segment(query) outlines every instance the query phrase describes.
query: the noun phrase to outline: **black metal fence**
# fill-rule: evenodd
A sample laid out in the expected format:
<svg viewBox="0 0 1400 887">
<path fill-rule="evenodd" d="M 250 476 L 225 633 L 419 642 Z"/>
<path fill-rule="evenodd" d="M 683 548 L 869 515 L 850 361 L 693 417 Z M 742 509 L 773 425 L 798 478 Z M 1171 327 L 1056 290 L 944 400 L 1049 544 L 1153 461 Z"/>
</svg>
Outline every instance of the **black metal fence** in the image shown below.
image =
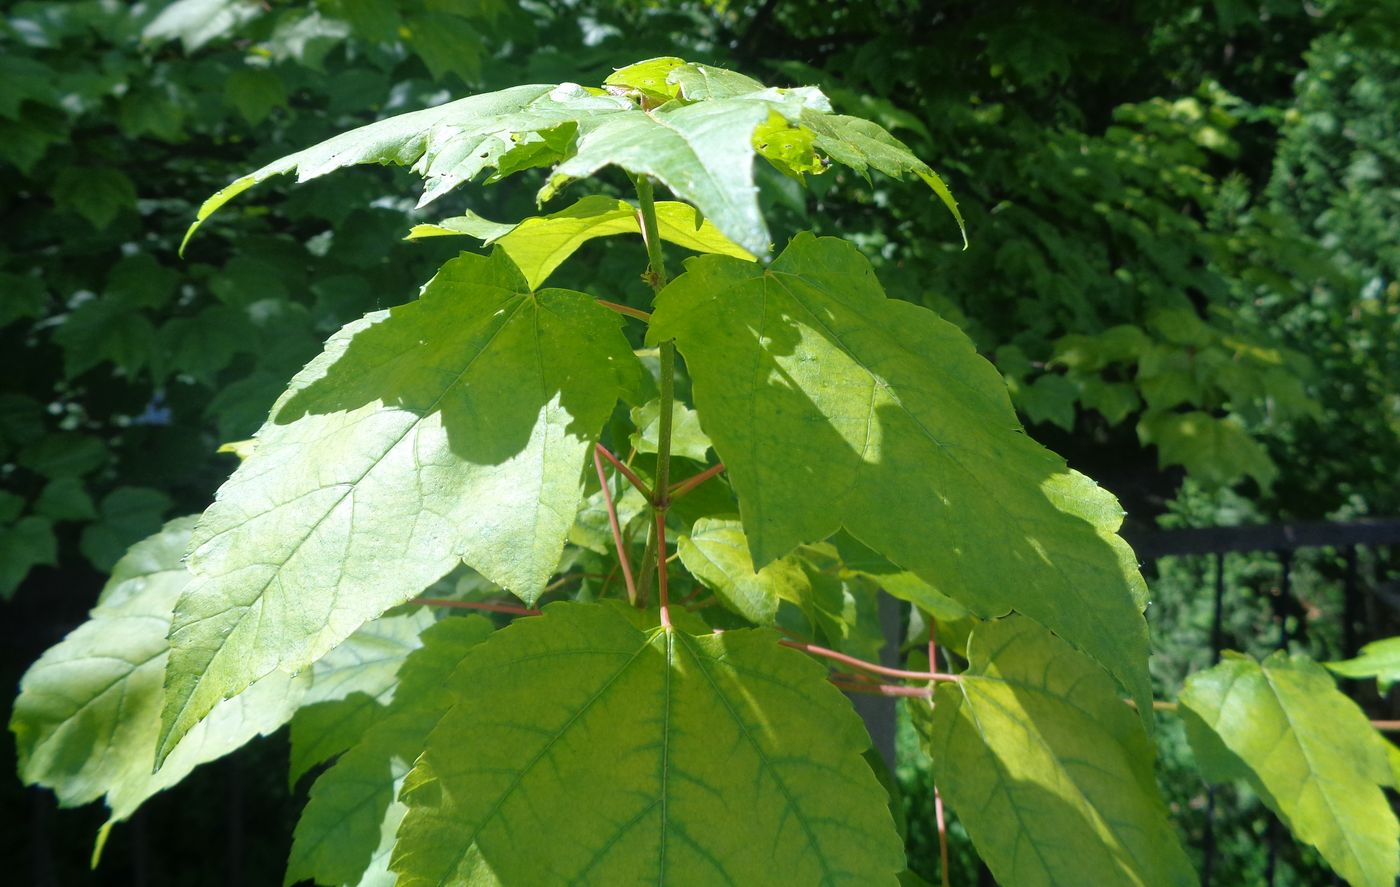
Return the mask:
<svg viewBox="0 0 1400 887">
<path fill-rule="evenodd" d="M 1225 644 L 1226 555 L 1268 553 L 1277 559 L 1280 571 L 1277 593 L 1270 597 L 1276 631 L 1272 644 L 1281 650 L 1307 632 L 1308 613 L 1294 594 L 1293 580 L 1295 557 L 1304 549 L 1332 549 L 1342 559 L 1342 599 L 1340 641 L 1342 659 L 1353 657 L 1363 644 L 1389 634 L 1400 610 L 1399 602 L 1379 596 L 1375 587 L 1363 583 L 1358 567 L 1360 549 L 1400 545 L 1400 519 L 1388 518 L 1338 523 L 1307 523 L 1170 530 L 1132 536 L 1128 539 L 1150 573 L 1155 572 L 1155 562 L 1166 557 L 1201 556 L 1213 558 L 1213 605 L 1209 639 L 1212 662 L 1218 661 Z M 1202 887 L 1211 887 L 1218 859 L 1216 827 L 1217 789 L 1206 790 L 1201 873 Z M 1270 814 L 1266 831 L 1267 855 L 1265 883 L 1272 887 L 1276 878 L 1280 846 L 1289 837 Z"/>
</svg>

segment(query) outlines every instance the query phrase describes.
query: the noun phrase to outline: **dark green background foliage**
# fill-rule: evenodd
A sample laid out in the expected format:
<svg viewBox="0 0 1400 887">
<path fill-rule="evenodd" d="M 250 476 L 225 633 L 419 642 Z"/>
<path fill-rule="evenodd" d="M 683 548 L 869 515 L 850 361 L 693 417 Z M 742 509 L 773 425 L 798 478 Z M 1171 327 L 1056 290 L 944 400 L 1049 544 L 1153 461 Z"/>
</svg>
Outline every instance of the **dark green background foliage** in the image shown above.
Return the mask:
<svg viewBox="0 0 1400 887">
<path fill-rule="evenodd" d="M 940 169 L 960 202 L 972 241 L 965 252 L 947 212 L 922 188 L 833 169 L 803 188 L 761 164 L 761 197 L 779 244 L 803 227 L 852 239 L 871 257 L 891 295 L 927 305 L 965 329 L 1006 376 L 1030 431 L 1125 500 L 1131 523 L 1201 525 L 1400 513 L 1400 20 L 1390 4 L 1368 2 L 969 0 L 678 2 L 388 0 L 112 2 L 6 2 L 0 28 L 0 214 L 0 592 L 7 681 L 77 622 L 120 552 L 171 516 L 199 510 L 235 463 L 218 445 L 250 436 L 286 382 L 346 320 L 405 300 L 457 246 L 399 240 L 412 224 L 469 210 L 511 222 L 532 213 L 531 188 L 463 188 L 425 214 L 414 210 L 406 172 L 359 168 L 294 189 L 280 180 L 210 223 L 182 262 L 175 251 L 200 199 L 249 169 L 363 122 L 475 92 L 531 82 L 600 82 L 616 65 L 669 54 L 740 69 L 767 81 L 820 84 L 840 111 L 876 119 Z M 15 866 L 33 849 L 32 883 L 277 882 L 296 804 L 284 796 L 279 739 L 203 771 L 117 834 L 101 871 L 85 872 L 95 812 L 52 814 L 44 797 L 6 783 L 0 857 Z M 1205 664 L 1207 566 L 1167 561 L 1153 583 L 1154 677 L 1173 695 L 1188 669 Z M 597 241 L 575 259 L 572 284 L 615 300 L 644 304 L 633 245 Z M 1267 645 L 1269 618 L 1261 599 L 1278 580 L 1269 561 L 1230 562 L 1234 645 Z M 1295 581 L 1320 626 L 1307 638 L 1320 658 L 1336 655 L 1334 557 L 1300 565 Z M 903 766 L 913 869 L 932 877 L 937 863 L 923 765 Z M 1181 763 L 1185 745 L 1168 729 L 1163 740 L 1169 794 L 1188 831 L 1198 827 L 1200 786 Z M 1259 843 L 1239 830 L 1223 842 L 1226 883 L 1256 881 Z M 253 832 L 227 838 L 240 867 L 231 873 L 215 848 L 232 785 Z M 1225 811 L 1246 830 L 1261 821 L 1246 798 Z M 151 857 L 130 854 L 142 829 L 158 837 Z M 1293 853 L 1284 866 L 1306 880 L 1316 863 Z M 1383 578 L 1385 558 L 1362 567 Z"/>
</svg>

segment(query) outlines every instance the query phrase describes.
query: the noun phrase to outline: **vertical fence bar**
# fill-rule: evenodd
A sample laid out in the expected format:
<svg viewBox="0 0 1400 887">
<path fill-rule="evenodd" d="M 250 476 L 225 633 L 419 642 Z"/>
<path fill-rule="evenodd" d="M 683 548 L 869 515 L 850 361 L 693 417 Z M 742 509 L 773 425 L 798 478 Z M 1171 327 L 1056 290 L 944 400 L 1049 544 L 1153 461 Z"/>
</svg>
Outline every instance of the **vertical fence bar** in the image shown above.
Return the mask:
<svg viewBox="0 0 1400 887">
<path fill-rule="evenodd" d="M 1277 649 L 1283 650 L 1287 648 L 1291 638 L 1288 626 L 1288 614 L 1293 608 L 1291 575 L 1292 571 L 1293 550 L 1283 550 L 1278 552 L 1281 567 L 1280 590 L 1274 602 L 1275 614 L 1279 622 L 1279 638 L 1277 644 Z"/>
<path fill-rule="evenodd" d="M 236 754 L 227 760 L 226 769 L 226 854 L 225 873 L 230 887 L 240 887 L 243 883 L 244 827 L 244 811 L 243 778 L 241 763 Z"/>
<path fill-rule="evenodd" d="M 1213 665 L 1219 662 L 1224 644 L 1223 613 L 1225 578 L 1225 552 L 1216 552 L 1214 560 L 1214 591 L 1211 630 L 1211 661 Z M 1202 837 L 1202 850 L 1203 860 L 1201 874 L 1201 887 L 1211 887 L 1216 849 L 1215 822 L 1216 799 L 1214 786 L 1206 786 L 1205 820 Z"/>
<path fill-rule="evenodd" d="M 1216 804 L 1214 787 L 1207 785 L 1206 792 L 1205 821 L 1202 839 L 1202 849 L 1203 861 L 1200 880 L 1201 887 L 1211 887 L 1213 876 L 1214 859 L 1216 852 L 1216 845 L 1214 821 Z"/>
<path fill-rule="evenodd" d="M 862 719 L 871 738 L 872 746 L 880 755 L 892 773 L 896 765 L 896 735 L 897 729 L 896 702 L 895 698 L 855 693 L 846 694 Z M 899 667 L 901 642 L 904 635 L 907 609 L 902 602 L 881 590 L 877 596 L 877 615 L 884 640 L 878 656 L 879 662 L 887 667 Z"/>
<path fill-rule="evenodd" d="M 1358 648 L 1357 630 L 1359 597 L 1358 578 L 1358 554 L 1356 545 L 1350 545 L 1344 549 L 1345 569 L 1343 607 L 1342 658 L 1349 659 L 1356 655 Z"/>
<path fill-rule="evenodd" d="M 1277 821 L 1271 814 L 1268 819 L 1267 834 L 1268 855 L 1265 874 L 1265 887 L 1275 887 L 1278 849 Z"/>
<path fill-rule="evenodd" d="M 1290 548 L 1278 551 L 1281 571 L 1279 592 L 1274 601 L 1274 610 L 1279 623 L 1279 635 L 1276 649 L 1286 650 L 1290 640 L 1290 633 L 1288 627 L 1288 616 L 1293 603 L 1292 598 L 1292 572 L 1293 552 Z M 1265 884 L 1269 887 L 1275 885 L 1280 839 L 1280 828 L 1277 818 L 1267 813 L 1266 835 L 1268 854 Z"/>
<path fill-rule="evenodd" d="M 132 887 L 146 887 L 150 884 L 149 871 L 150 867 L 149 834 L 144 810 L 137 810 L 129 819 L 127 828 L 130 852 Z"/>
<path fill-rule="evenodd" d="M 1219 662 L 1224 643 L 1223 630 L 1223 604 L 1225 581 L 1225 552 L 1216 552 L 1215 559 L 1214 594 L 1211 639 L 1212 665 Z"/>
<path fill-rule="evenodd" d="M 31 883 L 37 887 L 56 887 L 57 882 L 52 830 L 51 826 L 57 803 L 49 792 L 30 788 L 30 834 L 29 847 L 31 855 Z"/>
</svg>

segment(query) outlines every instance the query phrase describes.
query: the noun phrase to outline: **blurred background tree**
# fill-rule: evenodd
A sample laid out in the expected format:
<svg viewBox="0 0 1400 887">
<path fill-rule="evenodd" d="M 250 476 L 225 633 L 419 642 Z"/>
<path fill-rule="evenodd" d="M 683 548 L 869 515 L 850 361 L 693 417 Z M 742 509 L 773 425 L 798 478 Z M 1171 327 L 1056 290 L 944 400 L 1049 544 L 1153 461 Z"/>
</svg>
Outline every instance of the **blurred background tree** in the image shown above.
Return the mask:
<svg viewBox="0 0 1400 887">
<path fill-rule="evenodd" d="M 614 66 L 671 54 L 740 69 L 770 82 L 819 83 L 840 109 L 876 118 L 946 174 L 967 218 L 972 244 L 965 252 L 947 213 L 918 188 L 880 179 L 871 187 L 835 169 L 802 188 L 763 165 L 761 193 L 779 242 L 803 227 L 851 238 L 875 259 L 890 294 L 927 305 L 966 329 L 1005 375 L 1030 432 L 1119 495 L 1136 528 L 1400 514 L 1400 8 L 1361 0 L 1138 0 L 932 0 L 643 2 L 639 0 L 186 0 L 143 2 L 29 0 L 0 4 L 0 480 L 0 586 L 5 678 L 12 686 L 27 663 L 80 620 L 116 557 L 171 516 L 198 510 L 235 464 L 219 445 L 249 437 L 288 378 L 341 323 L 409 296 L 459 244 L 393 242 L 414 223 L 470 210 L 505 221 L 530 214 L 529 190 L 461 189 L 428 214 L 415 210 L 406 172 L 358 169 L 293 190 L 280 182 L 211 223 L 182 262 L 178 241 L 202 198 L 259 163 L 378 117 L 522 82 L 600 82 Z M 0 855 L 32 866 L 31 884 L 276 883 L 299 799 L 283 784 L 284 745 L 262 743 L 208 769 L 118 833 L 99 872 L 85 866 L 98 811 L 55 815 L 46 796 L 5 783 Z M 1165 562 L 1154 580 L 1155 675 L 1170 693 L 1205 650 L 1202 564 Z M 1278 577 L 1269 562 L 1231 558 L 1231 628 L 1237 645 L 1257 643 L 1268 623 L 1261 595 Z M 899 773 L 906 795 L 913 869 L 935 873 L 926 770 L 911 753 Z M 1336 557 L 1321 555 L 1297 567 L 1296 593 L 1321 615 L 1335 614 Z M 1224 869 L 1227 883 L 1256 882 L 1260 856 L 1243 801 Z M 582 280 L 636 265 L 627 245 L 598 241 L 578 254 Z M 1189 831 L 1200 786 L 1168 786 Z M 1186 751 L 1169 729 L 1162 740 L 1166 774 Z M 1293 853 L 1284 874 L 1310 884 L 1312 862 Z M 1337 653 L 1335 631 L 1308 635 L 1320 658 Z M 1392 574 L 1395 559 L 1375 555 L 1363 566 L 1373 578 Z M 248 832 L 225 832 L 234 803 Z M 616 301 L 646 300 L 640 280 Z"/>
</svg>

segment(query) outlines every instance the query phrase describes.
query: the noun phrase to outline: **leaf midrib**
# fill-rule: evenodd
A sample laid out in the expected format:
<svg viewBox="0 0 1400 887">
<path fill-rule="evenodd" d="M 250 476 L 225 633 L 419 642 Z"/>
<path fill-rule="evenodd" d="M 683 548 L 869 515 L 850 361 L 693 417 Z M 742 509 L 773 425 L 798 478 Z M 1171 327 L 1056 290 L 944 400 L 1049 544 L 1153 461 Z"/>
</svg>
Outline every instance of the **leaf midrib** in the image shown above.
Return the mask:
<svg viewBox="0 0 1400 887">
<path fill-rule="evenodd" d="M 1081 809 L 1091 811 L 1098 820 L 1118 841 L 1116 850 L 1139 866 L 1141 871 L 1151 872 L 1151 861 L 1139 858 L 1125 841 L 1118 821 L 1110 817 L 1087 795 L 1079 780 L 1073 777 L 1065 764 L 1069 759 L 1062 756 L 1045 739 L 1032 720 L 1019 716 L 992 693 L 979 696 L 981 703 L 997 710 L 1020 727 L 1024 734 L 1039 746 L 1055 764 L 1058 772 L 1067 783 L 1074 787 L 1077 800 Z M 960 687 L 976 722 L 978 732 L 994 760 L 999 774 L 1006 774 L 1000 763 L 1000 756 L 990 751 L 992 745 L 976 714 L 976 705 L 967 694 L 967 690 Z M 1085 759 L 1072 759 L 1077 763 L 1090 766 L 1096 772 L 1107 775 L 1107 771 Z M 1049 695 L 1058 702 L 1068 702 L 1067 698 L 1042 689 L 1040 695 Z M 1097 722 L 1084 709 L 1071 703 L 1071 707 L 1075 708 L 1092 723 Z M 998 683 L 1010 687 L 1019 686 L 1013 682 L 988 678 L 988 683 Z M 1019 807 L 1010 803 L 1017 812 L 1018 822 L 1022 822 Z M 1023 833 L 1029 837 L 1034 832 L 1023 825 Z M 998 778 L 998 784 L 1004 786 L 1010 780 Z M 1010 801 L 1011 791 L 1003 786 L 1003 791 Z M 1121 751 L 1123 746 L 1115 741 L 1112 746 Z M 1140 831 L 1129 826 L 1126 830 L 1131 833 Z M 1037 844 L 1037 854 L 1044 862 L 1044 857 L 1040 856 Z M 1109 858 L 1113 859 L 1118 854 L 1111 854 Z M 1047 865 L 1046 872 L 1052 871 Z"/>
<path fill-rule="evenodd" d="M 1052 870 L 1034 837 L 1034 832 L 1026 826 L 1020 807 L 1012 798 L 1005 772 L 997 755 L 991 751 L 991 746 L 987 739 L 987 733 L 965 687 L 960 684 L 957 689 L 963 700 L 962 707 L 968 712 L 975 730 L 981 741 L 982 748 L 993 761 L 993 766 L 997 775 L 996 784 L 999 791 L 1015 814 L 1020 831 L 1040 862 L 1042 871 L 1049 874 Z M 956 730 L 958 713 L 956 709 L 951 716 L 954 720 L 949 729 L 943 748 L 944 754 L 939 757 L 943 760 L 949 760 L 948 747 L 952 741 Z M 1013 852 L 1013 872 L 1015 869 L 1015 856 Z"/>
<path fill-rule="evenodd" d="M 518 769 L 510 784 L 502 791 L 468 837 L 461 842 L 462 849 L 456 854 L 447 870 L 449 874 L 455 872 L 485 830 L 500 813 L 505 804 L 533 769 L 539 764 L 558 741 L 569 732 L 570 728 L 598 702 L 643 654 L 652 644 L 656 636 L 654 632 L 644 636 L 644 641 L 603 685 L 572 714 L 526 764 Z M 497 667 L 513 668 L 520 660 L 513 659 L 507 662 L 498 663 Z M 547 653 L 535 658 L 551 658 L 558 653 Z M 587 650 L 574 652 L 594 653 L 598 651 Z"/>
<path fill-rule="evenodd" d="M 1331 796 L 1324 786 L 1332 780 L 1321 778 L 1303 733 L 1299 731 L 1291 713 L 1286 705 L 1267 668 L 1260 666 L 1259 671 L 1269 689 L 1277 707 L 1288 726 L 1288 732 L 1307 766 L 1307 771 L 1302 785 L 1298 787 L 1295 799 L 1300 798 L 1310 784 L 1315 785 L 1317 793 L 1323 800 L 1334 823 L 1339 826 L 1337 830 L 1353 861 L 1361 871 L 1371 874 L 1367 861 L 1352 840 L 1352 830 L 1340 826 L 1346 819 L 1340 816 Z M 1236 686 L 1232 682 L 1231 691 Z"/>
<path fill-rule="evenodd" d="M 741 718 L 718 685 L 706 664 L 706 658 L 691 646 L 691 637 L 681 632 L 682 645 L 694 658 L 698 670 L 706 679 L 707 684 L 759 759 L 764 770 L 769 773 L 782 794 L 787 807 L 800 825 L 809 845 L 819 861 L 824 874 L 824 884 L 833 884 L 836 874 L 814 833 L 803 812 L 775 765 L 771 762 L 762 746 L 752 734 L 747 723 Z"/>
</svg>

